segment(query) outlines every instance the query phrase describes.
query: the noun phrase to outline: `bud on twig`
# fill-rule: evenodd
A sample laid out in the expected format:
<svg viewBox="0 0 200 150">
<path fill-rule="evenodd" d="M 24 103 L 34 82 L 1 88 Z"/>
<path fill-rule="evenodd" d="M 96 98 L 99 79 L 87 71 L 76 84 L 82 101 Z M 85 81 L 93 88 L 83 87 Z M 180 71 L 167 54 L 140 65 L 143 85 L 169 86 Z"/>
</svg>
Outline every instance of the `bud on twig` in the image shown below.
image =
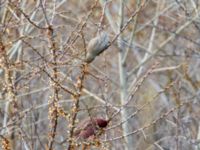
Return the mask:
<svg viewBox="0 0 200 150">
<path fill-rule="evenodd" d="M 97 56 L 102 53 L 102 52 L 108 48 L 109 42 L 109 38 L 107 33 L 106 32 L 102 32 L 98 34 L 95 38 L 91 39 L 87 47 L 87 52 L 85 62 L 87 63 L 91 63 L 96 57 Z"/>
</svg>

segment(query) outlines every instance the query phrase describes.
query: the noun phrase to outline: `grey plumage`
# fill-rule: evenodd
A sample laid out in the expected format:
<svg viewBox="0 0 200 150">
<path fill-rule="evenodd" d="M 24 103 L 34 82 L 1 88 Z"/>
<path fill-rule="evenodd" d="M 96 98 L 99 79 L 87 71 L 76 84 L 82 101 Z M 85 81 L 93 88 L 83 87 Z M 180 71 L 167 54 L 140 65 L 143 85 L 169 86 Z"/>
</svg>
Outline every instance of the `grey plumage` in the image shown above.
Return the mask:
<svg viewBox="0 0 200 150">
<path fill-rule="evenodd" d="M 95 38 L 91 39 L 87 47 L 87 52 L 85 62 L 87 63 L 91 63 L 96 57 L 97 56 L 102 53 L 102 52 L 108 48 L 109 42 L 109 38 L 107 33 L 106 32 L 102 32 L 98 34 Z"/>
</svg>

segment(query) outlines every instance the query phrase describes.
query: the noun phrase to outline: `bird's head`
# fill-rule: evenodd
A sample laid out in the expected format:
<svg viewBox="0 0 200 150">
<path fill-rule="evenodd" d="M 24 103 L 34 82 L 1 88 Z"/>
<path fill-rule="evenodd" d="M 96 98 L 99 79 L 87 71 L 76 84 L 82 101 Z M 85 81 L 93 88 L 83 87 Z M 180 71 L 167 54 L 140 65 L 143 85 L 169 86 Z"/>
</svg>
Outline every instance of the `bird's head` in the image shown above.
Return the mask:
<svg viewBox="0 0 200 150">
<path fill-rule="evenodd" d="M 108 125 L 108 121 L 104 119 L 100 118 L 96 118 L 96 122 L 97 124 L 100 128 L 104 128 Z"/>
</svg>

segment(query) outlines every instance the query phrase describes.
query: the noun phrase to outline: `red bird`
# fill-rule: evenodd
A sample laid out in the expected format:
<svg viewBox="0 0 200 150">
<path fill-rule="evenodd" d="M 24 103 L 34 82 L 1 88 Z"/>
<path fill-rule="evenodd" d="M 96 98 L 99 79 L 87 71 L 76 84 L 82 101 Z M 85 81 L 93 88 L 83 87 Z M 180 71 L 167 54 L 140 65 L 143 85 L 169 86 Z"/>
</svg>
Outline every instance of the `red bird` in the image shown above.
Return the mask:
<svg viewBox="0 0 200 150">
<path fill-rule="evenodd" d="M 77 137 L 81 139 L 87 139 L 92 136 L 94 136 L 99 132 L 97 131 L 101 131 L 98 129 L 102 129 L 104 128 L 108 125 L 108 121 L 102 118 L 95 117 L 97 118 L 88 118 L 78 124 L 77 129 L 75 131 L 74 135 Z"/>
</svg>

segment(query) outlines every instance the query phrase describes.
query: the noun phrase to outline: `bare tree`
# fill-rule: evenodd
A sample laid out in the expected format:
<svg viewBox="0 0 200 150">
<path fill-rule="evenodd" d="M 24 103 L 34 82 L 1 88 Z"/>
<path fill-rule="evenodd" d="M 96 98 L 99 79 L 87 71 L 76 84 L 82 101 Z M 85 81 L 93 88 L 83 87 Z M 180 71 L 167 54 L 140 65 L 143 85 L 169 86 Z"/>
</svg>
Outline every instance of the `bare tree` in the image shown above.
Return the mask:
<svg viewBox="0 0 200 150">
<path fill-rule="evenodd" d="M 27 150 L 38 149 L 59 150 L 66 149 L 70 150 L 79 149 L 149 150 L 154 149 L 186 150 L 190 149 L 195 150 L 200 149 L 200 124 L 199 120 L 200 104 L 199 100 L 200 78 L 200 49 L 200 42 L 199 38 L 200 30 L 199 18 L 200 14 L 199 0 L 94 0 L 84 0 L 78 1 L 68 0 L 24 0 L 20 1 L 14 0 L 0 0 L 0 119 L 0 147 L 4 150 Z"/>
</svg>

